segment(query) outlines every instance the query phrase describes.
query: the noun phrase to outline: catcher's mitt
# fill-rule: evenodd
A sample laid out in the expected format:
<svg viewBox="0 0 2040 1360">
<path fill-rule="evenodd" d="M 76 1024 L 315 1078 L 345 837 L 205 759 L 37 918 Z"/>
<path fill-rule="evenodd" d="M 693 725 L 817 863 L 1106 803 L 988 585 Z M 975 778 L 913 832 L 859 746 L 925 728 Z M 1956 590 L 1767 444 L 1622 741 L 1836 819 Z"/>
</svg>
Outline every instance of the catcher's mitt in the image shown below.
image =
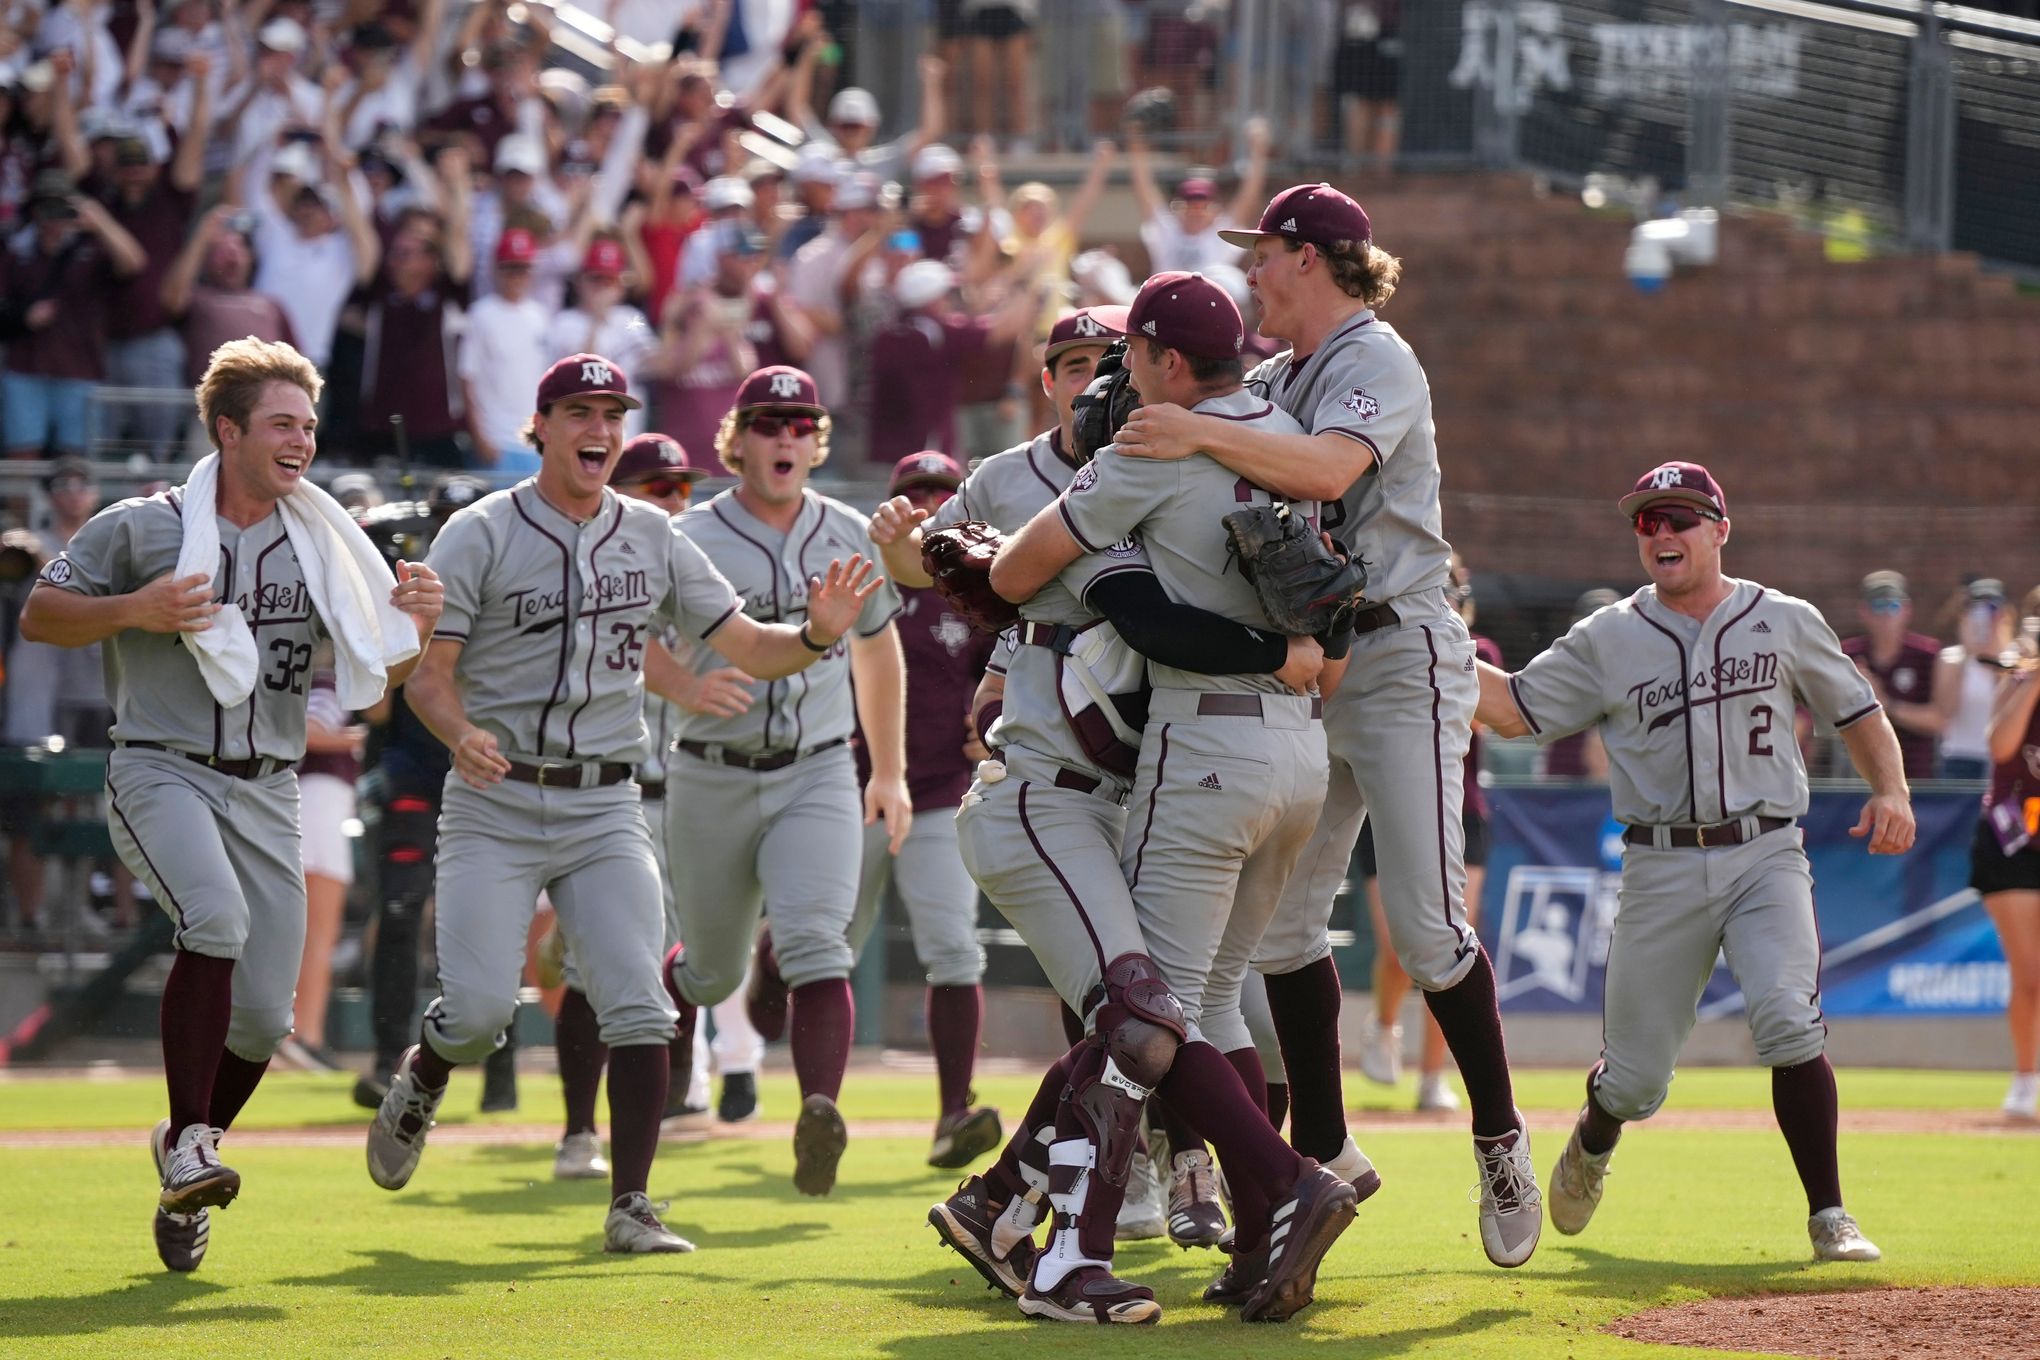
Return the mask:
<svg viewBox="0 0 2040 1360">
<path fill-rule="evenodd" d="M 1270 505 L 1255 505 L 1227 514 L 1222 521 L 1232 553 L 1255 590 L 1273 627 L 1288 635 L 1323 635 L 1337 630 L 1346 615 L 1363 603 L 1367 572 L 1357 558 L 1342 558 L 1327 548 L 1318 533 L 1280 501 Z"/>
<path fill-rule="evenodd" d="M 1004 539 L 998 530 L 986 521 L 973 520 L 925 533 L 922 542 L 922 564 L 940 595 L 954 610 L 979 629 L 996 634 L 1019 619 L 1019 608 L 997 596 L 988 579 L 992 562 Z"/>
<path fill-rule="evenodd" d="M 1119 429 L 1140 404 L 1141 398 L 1131 382 L 1131 372 L 1125 365 L 1126 341 L 1122 339 L 1113 343 L 1098 360 L 1093 378 L 1084 391 L 1073 400 L 1072 451 L 1079 465 L 1087 463 L 1101 450 L 1112 443 Z"/>
</svg>

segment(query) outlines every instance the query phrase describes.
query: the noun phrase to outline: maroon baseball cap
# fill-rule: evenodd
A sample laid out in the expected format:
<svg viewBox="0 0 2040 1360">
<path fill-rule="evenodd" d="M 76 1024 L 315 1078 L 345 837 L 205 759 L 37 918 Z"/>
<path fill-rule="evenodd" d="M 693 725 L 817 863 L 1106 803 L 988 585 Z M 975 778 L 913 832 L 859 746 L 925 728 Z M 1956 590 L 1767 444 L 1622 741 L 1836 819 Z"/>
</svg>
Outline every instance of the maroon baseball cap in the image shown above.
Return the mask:
<svg viewBox="0 0 2040 1360">
<path fill-rule="evenodd" d="M 734 408 L 740 412 L 756 409 L 779 409 L 820 415 L 826 413 L 813 378 L 805 371 L 789 365 L 773 365 L 753 371 L 740 386 Z"/>
<path fill-rule="evenodd" d="M 1093 306 L 1072 312 L 1058 319 L 1053 326 L 1042 356 L 1043 364 L 1050 363 L 1065 350 L 1082 345 L 1104 345 L 1126 333 L 1128 308 L 1124 306 Z"/>
<path fill-rule="evenodd" d="M 620 276 L 624 271 L 626 263 L 626 253 L 621 242 L 608 238 L 597 238 L 590 242 L 582 264 L 582 272 L 592 275 L 612 277 Z"/>
<path fill-rule="evenodd" d="M 1193 176 L 1183 180 L 1178 186 L 1176 196 L 1180 199 L 1188 201 L 1211 200 L 1218 198 L 1218 187 L 1213 179 L 1203 176 Z"/>
<path fill-rule="evenodd" d="M 562 400 L 580 396 L 601 395 L 613 397 L 629 409 L 640 409 L 643 403 L 628 393 L 628 381 L 626 372 L 611 360 L 597 354 L 579 353 L 559 360 L 546 372 L 539 385 L 535 409 L 542 411 Z"/>
<path fill-rule="evenodd" d="M 960 486 L 963 479 L 962 471 L 953 459 L 937 451 L 923 451 L 903 457 L 896 464 L 891 475 L 888 494 L 896 494 L 910 487 L 927 484 L 940 485 L 952 490 Z"/>
<path fill-rule="evenodd" d="M 626 442 L 618 462 L 610 474 L 609 482 L 612 486 L 660 476 L 667 476 L 690 482 L 706 476 L 706 471 L 688 466 L 684 450 L 671 436 L 649 431 Z"/>
<path fill-rule="evenodd" d="M 495 262 L 500 265 L 531 265 L 536 261 L 539 251 L 537 239 L 530 230 L 519 227 L 509 227 L 504 230 L 499 238 L 495 254 Z"/>
<path fill-rule="evenodd" d="M 1271 235 L 1321 245 L 1344 241 L 1371 241 L 1371 223 L 1364 209 L 1354 199 L 1324 183 L 1291 186 L 1272 198 L 1254 230 L 1230 229 L 1218 233 L 1226 242 L 1250 249 L 1260 236 Z"/>
<path fill-rule="evenodd" d="M 1725 497 L 1716 481 L 1704 467 L 1691 462 L 1673 461 L 1658 466 L 1638 479 L 1632 492 L 1620 500 L 1619 507 L 1623 516 L 1632 516 L 1647 505 L 1670 502 L 1690 504 L 1725 518 L 1727 514 Z"/>
<path fill-rule="evenodd" d="M 1126 325 L 1128 335 L 1144 337 L 1192 355 L 1216 359 L 1239 358 L 1245 342 L 1245 328 L 1237 306 L 1223 288 L 1200 274 L 1173 271 L 1152 275 L 1141 288 L 1127 312 Z"/>
</svg>

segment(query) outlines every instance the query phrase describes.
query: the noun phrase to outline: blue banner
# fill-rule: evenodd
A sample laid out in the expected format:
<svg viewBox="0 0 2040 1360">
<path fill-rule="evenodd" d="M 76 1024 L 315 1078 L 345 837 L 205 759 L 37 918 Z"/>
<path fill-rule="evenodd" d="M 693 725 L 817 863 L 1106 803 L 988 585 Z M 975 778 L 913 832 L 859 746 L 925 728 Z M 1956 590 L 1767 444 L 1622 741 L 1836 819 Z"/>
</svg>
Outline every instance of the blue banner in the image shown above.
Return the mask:
<svg viewBox="0 0 2040 1360">
<path fill-rule="evenodd" d="M 1830 1015 L 1976 1016 L 2002 1013 L 2009 994 L 2009 976 L 1996 935 L 1975 893 L 1968 888 L 1969 849 L 1980 809 L 1975 792 L 1920 792 L 1913 803 L 1920 830 L 1915 848 L 1904 857 L 1872 856 L 1849 833 L 1865 800 L 1862 791 L 1815 792 L 1804 825 L 1822 947 L 1823 1010 Z M 1604 786 L 1525 786 L 1490 788 L 1492 842 L 1480 928 L 1496 966 L 1501 1002 L 1509 1010 L 1600 1013 L 1609 940 L 1619 903 L 1621 839 Z M 1702 1018 L 1741 1013 L 1742 997 L 1725 963 L 1718 964 L 1699 1005 Z"/>
</svg>

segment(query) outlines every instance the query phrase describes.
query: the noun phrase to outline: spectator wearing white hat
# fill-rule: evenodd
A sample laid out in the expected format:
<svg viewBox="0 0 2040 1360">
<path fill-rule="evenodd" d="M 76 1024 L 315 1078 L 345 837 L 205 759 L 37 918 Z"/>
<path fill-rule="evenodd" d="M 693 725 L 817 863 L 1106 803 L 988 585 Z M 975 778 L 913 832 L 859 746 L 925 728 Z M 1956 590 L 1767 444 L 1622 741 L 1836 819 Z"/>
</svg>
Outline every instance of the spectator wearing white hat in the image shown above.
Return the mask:
<svg viewBox="0 0 2040 1360">
<path fill-rule="evenodd" d="M 804 60 L 795 64 L 788 92 L 788 117 L 807 132 L 812 144 L 831 150 L 859 170 L 874 172 L 883 180 L 903 179 L 915 155 L 942 136 L 947 122 L 943 88 L 947 66 L 937 57 L 923 56 L 918 63 L 920 86 L 920 122 L 911 132 L 886 143 L 876 141 L 882 121 L 878 100 L 867 90 L 854 86 L 838 90 L 829 102 L 825 119 L 816 119 L 812 105 L 812 62 Z"/>
<path fill-rule="evenodd" d="M 815 381 L 822 403 L 836 413 L 846 410 L 849 393 L 849 317 L 859 282 L 852 271 L 854 249 L 865 241 L 867 254 L 873 243 L 865 240 L 880 226 L 879 186 L 875 176 L 860 172 L 847 178 L 836 190 L 833 215 L 825 230 L 797 252 L 786 284 L 790 300 L 801 309 L 817 335 L 806 369 Z M 832 437 L 840 449 L 840 421 Z"/>
<path fill-rule="evenodd" d="M 522 439 L 521 428 L 530 417 L 531 394 L 555 357 L 548 345 L 553 311 L 533 295 L 533 275 L 541 247 L 534 233 L 520 226 L 504 229 L 496 245 L 494 264 L 495 292 L 477 299 L 470 310 L 458 357 L 476 463 L 502 473 L 525 474 L 538 471 L 538 454 Z"/>
<path fill-rule="evenodd" d="M 1010 343 L 1027 332 L 1042 307 L 1043 292 L 1016 288 L 994 313 L 978 316 L 967 315 L 955 307 L 956 274 L 941 261 L 921 260 L 902 268 L 892 287 L 900 311 L 894 321 L 874 334 L 869 350 L 872 381 L 867 457 L 886 466 L 918 450 L 935 450 L 960 458 L 957 418 L 965 366 L 981 351 Z"/>
<path fill-rule="evenodd" d="M 240 85 L 227 93 L 222 102 L 222 120 L 233 140 L 235 165 L 248 162 L 259 152 L 274 145 L 279 134 L 295 128 L 315 129 L 321 125 L 326 103 L 325 93 L 297 70 L 309 42 L 305 28 L 290 18 L 275 18 L 264 24 L 257 34 L 257 50 L 252 71 Z"/>
<path fill-rule="evenodd" d="M 248 194 L 257 264 L 254 288 L 279 300 L 288 316 L 300 352 L 323 370 L 330 360 L 336 324 L 349 293 L 374 278 L 380 259 L 380 243 L 365 210 L 365 191 L 351 172 L 351 158 L 323 157 L 307 142 L 290 142 L 271 155 L 259 152 L 247 170 L 254 183 Z"/>
<path fill-rule="evenodd" d="M 570 213 L 569 203 L 553 178 L 546 144 L 540 137 L 516 132 L 497 141 L 492 162 L 493 182 L 475 195 L 469 233 L 477 269 L 475 284 L 477 296 L 493 289 L 493 265 L 498 239 L 511 221 L 528 213 L 543 217 L 550 228 L 549 235 L 566 230 Z"/>
<path fill-rule="evenodd" d="M 736 176 L 719 176 L 704 184 L 701 196 L 709 227 L 744 223 L 750 220 L 755 201 L 754 191 L 744 179 Z M 679 290 L 683 292 L 700 287 L 714 279 L 722 246 L 714 230 L 700 230 L 690 236 L 682 249 L 678 279 Z M 683 437 L 682 447 L 692 448 L 696 446 Z M 738 373 L 739 378 L 751 370 L 747 366 Z"/>
<path fill-rule="evenodd" d="M 781 260 L 791 261 L 802 247 L 825 231 L 834 206 L 841 170 L 833 152 L 811 145 L 804 146 L 791 175 L 799 214 L 779 237 L 775 252 Z"/>
</svg>

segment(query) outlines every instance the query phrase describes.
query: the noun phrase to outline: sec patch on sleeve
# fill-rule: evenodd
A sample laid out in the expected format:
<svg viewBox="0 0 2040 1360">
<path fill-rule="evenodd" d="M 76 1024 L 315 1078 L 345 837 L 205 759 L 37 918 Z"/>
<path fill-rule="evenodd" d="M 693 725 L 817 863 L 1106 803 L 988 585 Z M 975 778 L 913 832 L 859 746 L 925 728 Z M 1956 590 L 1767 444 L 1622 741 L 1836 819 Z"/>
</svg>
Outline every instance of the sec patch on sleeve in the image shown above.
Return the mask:
<svg viewBox="0 0 2040 1360">
<path fill-rule="evenodd" d="M 72 565 L 67 559 L 60 557 L 49 562 L 44 568 L 41 574 L 41 579 L 50 584 L 60 586 L 65 584 L 72 578 Z"/>
</svg>

